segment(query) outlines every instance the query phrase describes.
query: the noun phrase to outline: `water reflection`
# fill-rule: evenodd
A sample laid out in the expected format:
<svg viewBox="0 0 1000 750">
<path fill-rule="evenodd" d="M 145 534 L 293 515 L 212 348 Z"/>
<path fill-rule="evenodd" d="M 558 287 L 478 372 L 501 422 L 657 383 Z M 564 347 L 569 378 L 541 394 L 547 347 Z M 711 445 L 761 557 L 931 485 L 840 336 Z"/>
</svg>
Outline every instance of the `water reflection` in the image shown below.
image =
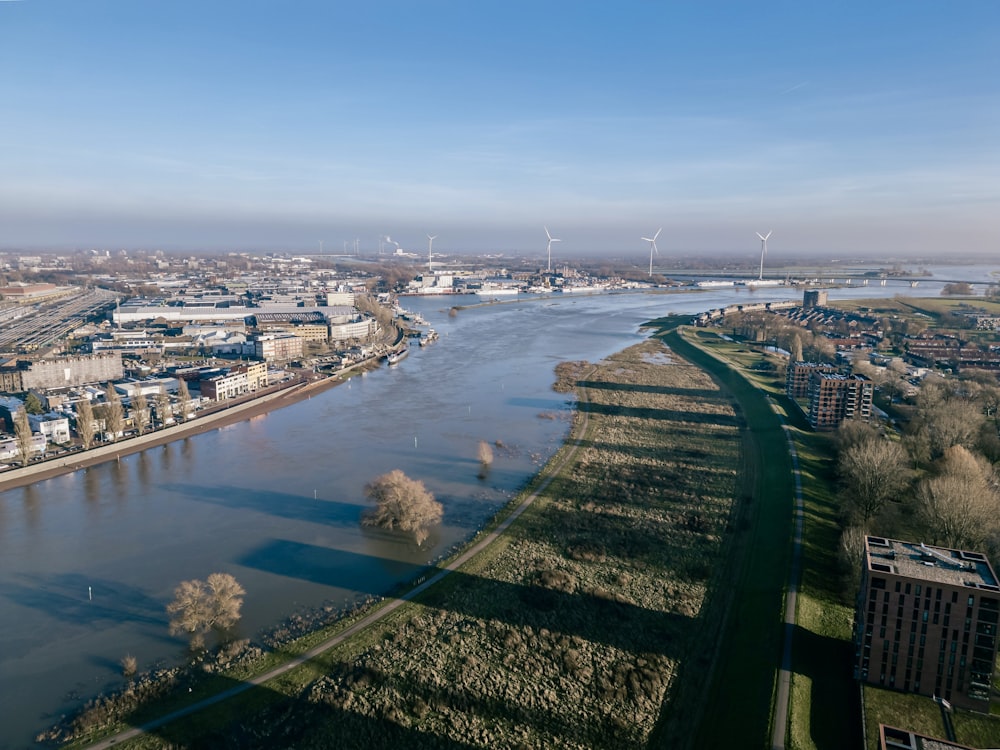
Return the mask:
<svg viewBox="0 0 1000 750">
<path fill-rule="evenodd" d="M 35 484 L 29 484 L 22 489 L 24 516 L 27 526 L 34 530 L 38 529 L 41 516 L 41 498 Z"/>
<path fill-rule="evenodd" d="M 140 486 L 144 488 L 148 487 L 151 481 L 151 461 L 153 460 L 150 456 L 150 451 L 143 451 L 135 457 L 137 468 L 137 475 Z"/>
<path fill-rule="evenodd" d="M 84 479 L 84 493 L 87 504 L 94 510 L 98 508 L 100 501 L 100 480 L 98 475 L 99 469 L 96 467 L 90 467 L 82 470 Z"/>
<path fill-rule="evenodd" d="M 111 493 L 116 501 L 123 504 L 127 499 L 129 493 L 126 490 L 128 483 L 128 470 L 121 458 L 117 458 L 109 464 L 109 470 L 113 492 Z"/>
</svg>

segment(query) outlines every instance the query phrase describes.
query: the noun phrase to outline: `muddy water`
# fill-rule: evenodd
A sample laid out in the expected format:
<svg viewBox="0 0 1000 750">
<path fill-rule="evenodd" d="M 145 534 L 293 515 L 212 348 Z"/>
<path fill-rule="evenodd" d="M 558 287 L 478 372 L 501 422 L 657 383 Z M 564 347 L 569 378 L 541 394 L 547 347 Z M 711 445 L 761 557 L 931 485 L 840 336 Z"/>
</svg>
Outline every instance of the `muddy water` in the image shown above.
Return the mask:
<svg viewBox="0 0 1000 750">
<path fill-rule="evenodd" d="M 566 437 L 570 412 L 566 397 L 551 391 L 554 364 L 567 359 L 598 360 L 640 339 L 639 324 L 667 312 L 693 312 L 737 301 L 784 299 L 799 293 L 770 289 L 754 294 L 720 291 L 691 294 L 565 296 L 464 310 L 451 318 L 446 301 L 433 298 L 407 299 L 406 306 L 422 313 L 442 336 L 434 345 L 415 349 L 399 366 L 384 367 L 310 399 L 261 417 L 0 495 L 0 748 L 28 747 L 34 734 L 96 693 L 121 686 L 118 662 L 125 653 L 136 655 L 141 669 L 183 659 L 184 643 L 168 635 L 164 608 L 177 582 L 219 571 L 231 572 L 247 590 L 241 627 L 252 636 L 296 611 L 384 592 L 473 534 L 529 478 Z M 395 467 L 424 482 L 445 506 L 444 523 L 422 547 L 359 526 L 365 482 Z M 487 479 L 478 480 L 477 445 L 480 440 L 503 442 Z M 844 291 L 830 296 L 877 296 L 879 289 Z"/>
</svg>

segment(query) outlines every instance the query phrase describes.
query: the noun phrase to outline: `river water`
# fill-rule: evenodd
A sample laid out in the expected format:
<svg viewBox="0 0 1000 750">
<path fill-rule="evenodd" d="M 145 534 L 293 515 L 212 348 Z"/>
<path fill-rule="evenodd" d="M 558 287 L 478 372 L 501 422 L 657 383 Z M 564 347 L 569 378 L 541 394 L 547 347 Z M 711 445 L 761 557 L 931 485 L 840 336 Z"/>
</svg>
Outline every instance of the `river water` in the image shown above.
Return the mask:
<svg viewBox="0 0 1000 750">
<path fill-rule="evenodd" d="M 550 390 L 556 363 L 573 359 L 596 361 L 641 339 L 640 323 L 667 313 L 691 313 L 732 303 L 799 297 L 789 289 L 765 289 L 752 293 L 728 290 L 675 294 L 557 295 L 546 299 L 482 306 L 447 315 L 448 299 L 406 298 L 405 306 L 422 314 L 442 335 L 434 345 L 415 349 L 399 366 L 381 368 L 310 399 L 257 418 L 0 495 L 0 748 L 29 747 L 35 734 L 93 695 L 122 686 L 118 662 L 127 652 L 138 658 L 140 670 L 182 660 L 186 644 L 168 635 L 164 608 L 178 582 L 220 571 L 232 573 L 247 590 L 241 627 L 248 637 L 277 624 L 293 612 L 382 593 L 474 534 L 538 469 L 566 437 L 571 411 L 566 397 Z M 359 526 L 366 482 L 396 467 L 424 482 L 445 507 L 444 522 L 422 546 Z M 487 479 L 478 479 L 477 447 L 480 440 L 503 442 Z M 888 296 L 904 289 L 875 287 L 831 291 L 831 298 Z M 920 294 L 936 295 L 941 285 L 922 280 Z"/>
</svg>

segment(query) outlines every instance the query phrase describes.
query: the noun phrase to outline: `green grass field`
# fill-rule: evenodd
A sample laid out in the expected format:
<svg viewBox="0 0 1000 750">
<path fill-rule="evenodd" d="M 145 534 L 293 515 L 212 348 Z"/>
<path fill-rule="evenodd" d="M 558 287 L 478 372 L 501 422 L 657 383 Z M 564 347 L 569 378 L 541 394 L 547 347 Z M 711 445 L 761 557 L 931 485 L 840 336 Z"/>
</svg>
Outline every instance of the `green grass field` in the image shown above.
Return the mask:
<svg viewBox="0 0 1000 750">
<path fill-rule="evenodd" d="M 793 641 L 793 669 L 788 746 L 794 748 L 836 749 L 853 746 L 861 735 L 856 685 L 851 676 L 850 661 L 853 651 L 849 643 L 852 611 L 841 595 L 841 580 L 836 555 L 839 539 L 839 509 L 834 492 L 831 436 L 811 432 L 799 408 L 783 394 L 783 380 L 753 367 L 771 357 L 737 342 L 725 341 L 709 331 L 699 331 L 697 341 L 732 370 L 731 379 L 739 378 L 745 384 L 739 392 L 741 401 L 759 404 L 748 423 L 762 432 L 769 451 L 764 459 L 773 472 L 765 486 L 772 494 L 785 493 L 784 517 L 774 514 L 775 538 L 779 537 L 778 526 L 784 522 L 785 545 L 790 537 L 792 484 L 791 469 L 784 435 L 780 431 L 778 418 L 763 395 L 767 393 L 789 426 L 798 455 L 803 486 L 804 514 L 803 563 L 797 610 L 797 624 Z M 787 557 L 783 565 L 759 568 L 761 575 L 774 575 L 773 585 L 784 586 L 788 573 Z M 771 613 L 771 623 L 777 634 L 780 614 Z"/>
<path fill-rule="evenodd" d="M 743 500 L 754 507 L 739 520 L 746 526 L 734 542 L 731 613 L 719 649 L 717 663 L 707 701 L 711 707 L 698 729 L 694 746 L 706 748 L 764 745 L 768 737 L 775 679 L 780 660 L 782 607 L 790 557 L 791 519 L 793 485 L 790 462 L 781 425 L 763 393 L 739 371 L 760 360 L 760 355 L 733 346 L 713 334 L 695 333 L 692 342 L 675 331 L 662 334 L 667 345 L 708 372 L 737 400 L 745 428 L 741 464 Z M 725 350 L 733 357 L 726 364 L 711 354 Z"/>
</svg>

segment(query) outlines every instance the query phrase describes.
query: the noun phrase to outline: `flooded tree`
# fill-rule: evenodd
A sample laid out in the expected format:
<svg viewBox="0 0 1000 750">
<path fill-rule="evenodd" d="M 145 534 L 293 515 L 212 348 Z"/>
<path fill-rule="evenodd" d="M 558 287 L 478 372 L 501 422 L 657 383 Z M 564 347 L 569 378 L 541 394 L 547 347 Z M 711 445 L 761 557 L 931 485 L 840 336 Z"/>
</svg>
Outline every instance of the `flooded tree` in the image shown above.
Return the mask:
<svg viewBox="0 0 1000 750">
<path fill-rule="evenodd" d="M 120 661 L 120 665 L 122 669 L 122 675 L 127 679 L 134 677 L 137 671 L 137 661 L 136 657 L 130 654 L 126 654 Z"/>
<path fill-rule="evenodd" d="M 480 465 L 480 469 L 478 475 L 479 479 L 485 479 L 494 460 L 494 455 L 491 446 L 485 441 L 480 441 L 477 454 Z"/>
<path fill-rule="evenodd" d="M 429 527 L 440 522 L 443 514 L 443 507 L 426 488 L 422 482 L 407 477 L 402 471 L 397 469 L 380 476 L 364 487 L 367 496 L 376 506 L 364 514 L 361 521 L 365 525 L 391 530 L 396 529 L 413 534 L 418 545 L 427 538 Z"/>
<path fill-rule="evenodd" d="M 175 589 L 174 599 L 166 608 L 170 621 L 170 635 L 185 635 L 189 637 L 192 649 L 204 648 L 206 635 L 213 631 L 225 631 L 234 626 L 241 617 L 240 611 L 245 591 L 232 575 L 224 573 L 212 573 L 205 582 L 197 579 L 184 581 Z"/>
</svg>

